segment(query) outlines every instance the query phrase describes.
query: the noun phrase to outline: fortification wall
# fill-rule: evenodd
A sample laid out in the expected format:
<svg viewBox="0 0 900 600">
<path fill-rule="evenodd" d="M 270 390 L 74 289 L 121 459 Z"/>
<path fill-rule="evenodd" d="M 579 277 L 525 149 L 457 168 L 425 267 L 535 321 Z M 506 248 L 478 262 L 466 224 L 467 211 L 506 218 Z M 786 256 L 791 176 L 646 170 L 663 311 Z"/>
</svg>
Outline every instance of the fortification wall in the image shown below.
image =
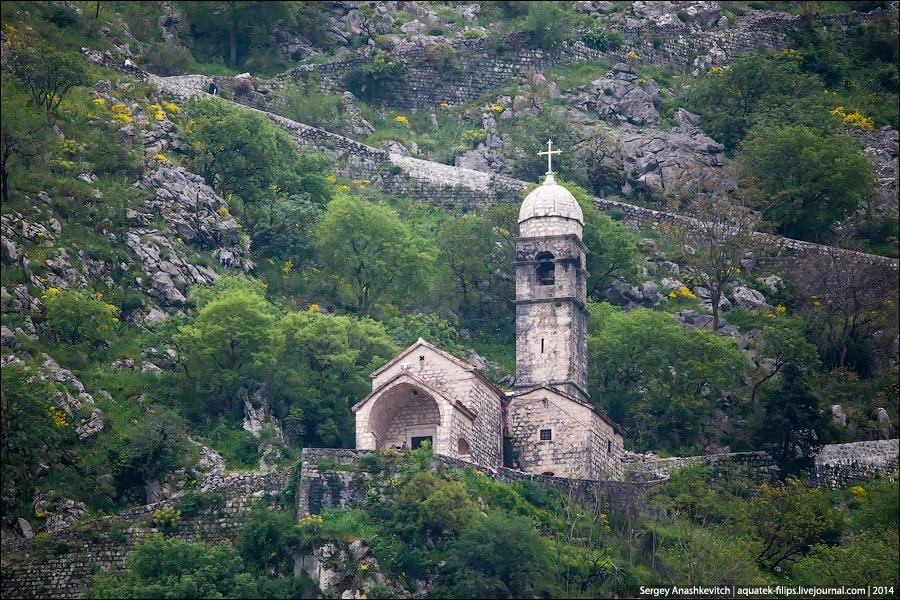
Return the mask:
<svg viewBox="0 0 900 600">
<path fill-rule="evenodd" d="M 367 461 L 364 457 L 373 453 L 368 450 L 347 450 L 339 449 L 305 448 L 301 460 L 301 478 L 297 508 L 299 517 L 314 514 L 333 508 L 354 508 L 363 506 L 373 478 L 383 478 L 384 474 L 371 466 L 375 461 Z M 641 494 L 660 482 L 651 480 L 623 481 L 603 481 L 581 480 L 530 474 L 506 468 L 491 469 L 476 466 L 500 481 L 511 483 L 528 480 L 554 488 L 586 505 L 601 505 L 620 512 L 630 511 Z M 432 468 L 439 466 L 464 468 L 472 467 L 473 463 L 440 455 L 433 455 Z"/>
<path fill-rule="evenodd" d="M 161 502 L 128 509 L 115 515 L 102 517 L 32 540 L 24 540 L 4 545 L 4 564 L 2 574 L 2 598 L 82 598 L 91 575 L 115 567 L 124 567 L 126 554 L 133 550 L 138 540 L 144 536 L 158 531 L 153 522 L 154 511 L 169 506 L 177 506 L 177 502 Z M 294 467 L 264 474 L 250 473 L 215 477 L 204 484 L 206 494 L 221 494 L 221 502 L 211 502 L 192 515 L 184 517 L 173 533 L 182 539 L 216 544 L 226 540 L 234 541 L 242 523 L 242 514 L 254 507 L 261 500 L 271 509 L 290 508 L 282 494 L 294 471 Z M 216 496 L 207 496 L 216 501 Z"/>
<path fill-rule="evenodd" d="M 813 470 L 807 474 L 807 483 L 812 487 L 832 489 L 839 489 L 851 483 L 865 481 L 877 476 L 888 476 L 898 471 L 898 454 L 900 450 L 900 439 L 891 439 L 830 445 L 824 446 L 815 457 Z M 734 464 L 753 469 L 768 475 L 777 476 L 778 468 L 773 460 L 766 452 L 757 452 L 729 453 L 692 457 L 658 458 L 653 456 L 630 454 L 625 457 L 625 472 L 638 479 L 666 478 L 672 469 L 698 465 L 710 466 L 715 469 L 727 469 Z"/>
<path fill-rule="evenodd" d="M 526 33 L 516 32 L 501 40 L 484 38 L 477 40 L 434 38 L 432 44 L 403 44 L 394 52 L 407 62 L 405 93 L 393 103 L 403 108 L 434 109 L 441 104 L 460 105 L 476 100 L 512 81 L 526 82 L 532 74 L 546 69 L 564 67 L 584 60 L 602 60 L 611 64 L 634 61 L 682 72 L 727 63 L 740 53 L 769 49 L 782 50 L 793 46 L 793 33 L 800 18 L 788 13 L 751 10 L 739 18 L 735 28 L 725 27 L 699 31 L 684 23 L 664 25 L 640 24 L 632 20 L 620 24 L 610 23 L 604 27 L 619 30 L 625 42 L 614 50 L 599 51 L 584 44 L 581 29 L 573 41 L 553 51 L 530 47 Z M 364 65 L 365 59 L 354 57 L 349 59 L 318 65 L 303 65 L 279 75 L 278 79 L 313 80 L 324 90 L 344 92 L 346 75 Z M 880 17 L 882 10 L 871 12 L 815 17 L 816 23 L 830 28 L 871 21 Z M 451 65 L 435 64 L 429 57 L 428 48 L 440 44 L 452 46 L 454 55 Z"/>
</svg>

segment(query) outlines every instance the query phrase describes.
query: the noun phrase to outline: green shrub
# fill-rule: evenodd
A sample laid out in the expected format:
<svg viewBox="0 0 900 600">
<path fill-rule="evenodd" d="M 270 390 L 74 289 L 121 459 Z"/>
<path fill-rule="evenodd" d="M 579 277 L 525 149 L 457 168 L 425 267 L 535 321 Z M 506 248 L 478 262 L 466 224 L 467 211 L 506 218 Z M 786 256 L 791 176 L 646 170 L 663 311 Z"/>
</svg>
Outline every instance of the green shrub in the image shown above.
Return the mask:
<svg viewBox="0 0 900 600">
<path fill-rule="evenodd" d="M 617 50 L 624 44 L 624 36 L 618 30 L 612 29 L 604 32 L 604 37 L 606 41 L 607 48 L 611 51 Z"/>
<path fill-rule="evenodd" d="M 463 34 L 464 39 L 471 40 L 478 39 L 482 39 L 485 37 L 485 33 L 479 29 L 467 29 Z"/>
<path fill-rule="evenodd" d="M 453 47 L 448 44 L 441 43 L 429 46 L 425 48 L 424 56 L 426 61 L 431 64 L 434 68 L 444 70 L 451 69 L 455 66 L 456 56 L 456 52 Z"/>
<path fill-rule="evenodd" d="M 183 74 L 186 70 L 192 58 L 188 49 L 181 46 L 175 46 L 164 42 L 156 45 L 152 50 L 145 54 L 146 66 L 149 71 L 160 76 L 169 76 Z"/>
<path fill-rule="evenodd" d="M 113 328 L 118 319 L 119 308 L 102 300 L 103 293 L 91 294 L 86 292 L 49 288 L 45 300 L 48 324 L 51 331 L 59 340 L 72 346 L 84 344 L 95 347 L 113 338 Z"/>
</svg>

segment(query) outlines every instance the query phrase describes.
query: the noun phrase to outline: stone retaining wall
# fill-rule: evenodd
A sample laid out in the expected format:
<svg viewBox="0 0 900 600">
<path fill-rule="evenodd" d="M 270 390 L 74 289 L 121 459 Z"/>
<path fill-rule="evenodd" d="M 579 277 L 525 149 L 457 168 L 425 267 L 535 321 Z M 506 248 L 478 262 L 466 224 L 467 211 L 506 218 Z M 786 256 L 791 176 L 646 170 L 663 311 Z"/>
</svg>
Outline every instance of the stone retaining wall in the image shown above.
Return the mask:
<svg viewBox="0 0 900 600">
<path fill-rule="evenodd" d="M 132 508 L 112 516 L 100 517 L 88 523 L 81 523 L 72 528 L 50 533 L 48 542 L 38 543 L 34 540 L 5 544 L 2 577 L 2 598 L 82 598 L 86 585 L 93 574 L 115 567 L 124 567 L 126 554 L 134 549 L 138 539 L 157 530 L 153 525 L 153 511 L 178 504 L 168 501 Z M 197 514 L 184 517 L 174 534 L 183 539 L 215 544 L 225 540 L 234 541 L 242 523 L 242 514 L 254 507 L 261 498 L 270 509 L 290 509 L 281 495 L 294 472 L 294 467 L 264 474 L 250 473 L 215 476 L 204 482 L 203 491 L 209 494 L 217 493 L 222 495 L 222 504 L 201 509 Z"/>
<path fill-rule="evenodd" d="M 364 505 L 369 484 L 373 478 L 385 476 L 382 472 L 371 472 L 360 458 L 374 453 L 368 450 L 357 450 L 306 448 L 302 452 L 301 465 L 301 477 L 297 509 L 299 518 L 334 508 L 356 508 Z M 502 467 L 493 470 L 492 475 L 500 481 L 511 483 L 528 480 L 557 489 L 562 493 L 573 497 L 584 505 L 610 509 L 621 512 L 628 512 L 634 507 L 638 496 L 661 481 L 603 481 L 579 480 L 539 475 L 533 475 Z M 472 467 L 473 463 L 441 455 L 432 455 L 432 468 L 439 466 L 464 468 Z M 487 467 L 480 467 L 487 473 Z"/>
<path fill-rule="evenodd" d="M 819 488 L 838 489 L 855 482 L 864 482 L 876 476 L 888 476 L 898 471 L 898 454 L 900 450 L 900 439 L 868 441 L 824 446 L 815 457 L 814 468 L 807 476 L 807 481 L 810 486 Z M 766 452 L 728 453 L 691 457 L 659 458 L 633 454 L 626 456 L 625 471 L 635 478 L 655 479 L 668 477 L 670 470 L 699 464 L 716 468 L 726 469 L 731 465 L 738 465 L 774 476 L 779 472 L 773 460 Z"/>
</svg>

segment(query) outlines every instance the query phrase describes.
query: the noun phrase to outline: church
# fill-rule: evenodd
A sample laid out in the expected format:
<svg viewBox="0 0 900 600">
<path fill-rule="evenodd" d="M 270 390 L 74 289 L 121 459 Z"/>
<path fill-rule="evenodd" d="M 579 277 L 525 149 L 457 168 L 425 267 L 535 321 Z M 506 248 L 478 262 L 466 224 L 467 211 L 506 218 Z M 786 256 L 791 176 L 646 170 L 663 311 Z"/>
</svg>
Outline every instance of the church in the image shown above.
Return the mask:
<svg viewBox="0 0 900 600">
<path fill-rule="evenodd" d="M 583 212 L 572 194 L 554 181 L 551 159 L 557 152 L 548 141 L 548 170 L 543 184 L 528 194 L 521 206 L 518 219 L 519 237 L 515 238 L 516 378 L 513 392 L 504 392 L 473 366 L 437 348 L 422 338 L 372 374 L 373 392 L 353 407 L 356 420 L 356 448 L 370 450 L 404 446 L 415 448 L 427 439 L 436 453 L 489 467 L 505 466 L 528 473 L 596 480 L 620 479 L 623 439 L 616 424 L 591 404 L 587 389 L 587 249 L 582 241 Z"/>
</svg>

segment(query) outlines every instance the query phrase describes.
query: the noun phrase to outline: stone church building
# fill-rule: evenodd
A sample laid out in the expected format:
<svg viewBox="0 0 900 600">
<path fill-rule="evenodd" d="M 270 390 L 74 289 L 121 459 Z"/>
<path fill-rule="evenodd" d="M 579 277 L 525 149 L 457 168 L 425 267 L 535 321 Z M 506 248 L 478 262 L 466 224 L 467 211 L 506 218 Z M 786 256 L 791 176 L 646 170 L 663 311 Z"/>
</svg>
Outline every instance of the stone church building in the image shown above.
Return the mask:
<svg viewBox="0 0 900 600">
<path fill-rule="evenodd" d="M 515 239 L 516 297 L 516 375 L 514 391 L 504 392 L 473 366 L 458 359 L 421 339 L 372 374 L 373 392 L 353 407 L 356 417 L 356 445 L 358 449 L 384 449 L 406 445 L 415 449 L 423 440 L 431 441 L 435 453 L 491 467 L 504 466 L 530 473 L 598 480 L 620 478 L 623 439 L 613 421 L 592 406 L 587 390 L 587 367 L 586 248 L 582 242 L 583 214 L 575 198 L 554 180 L 548 152 L 548 171 L 544 183 L 529 194 L 521 206 L 518 220 L 520 237 Z"/>
</svg>

